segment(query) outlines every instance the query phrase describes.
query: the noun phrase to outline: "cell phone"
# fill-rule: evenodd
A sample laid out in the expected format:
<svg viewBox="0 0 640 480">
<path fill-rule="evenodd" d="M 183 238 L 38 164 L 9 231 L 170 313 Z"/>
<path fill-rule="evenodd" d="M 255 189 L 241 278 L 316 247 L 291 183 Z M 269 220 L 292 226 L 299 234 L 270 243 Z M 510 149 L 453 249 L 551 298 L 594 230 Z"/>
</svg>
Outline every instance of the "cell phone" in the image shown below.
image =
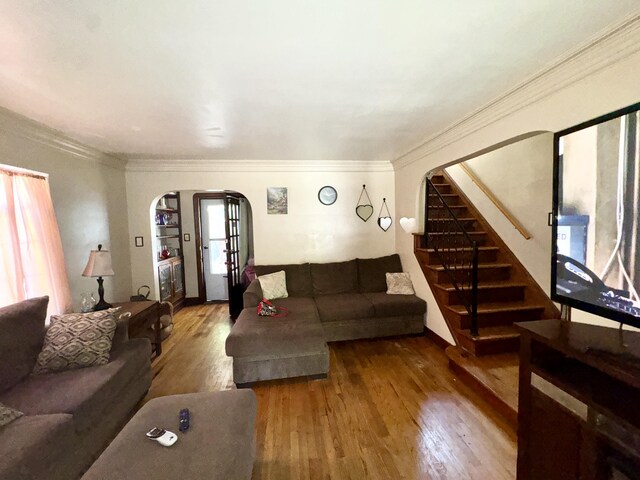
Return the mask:
<svg viewBox="0 0 640 480">
<path fill-rule="evenodd" d="M 166 433 L 166 430 L 158 427 L 155 427 L 146 433 L 146 437 L 152 439 L 156 439 L 160 437 Z"/>
</svg>

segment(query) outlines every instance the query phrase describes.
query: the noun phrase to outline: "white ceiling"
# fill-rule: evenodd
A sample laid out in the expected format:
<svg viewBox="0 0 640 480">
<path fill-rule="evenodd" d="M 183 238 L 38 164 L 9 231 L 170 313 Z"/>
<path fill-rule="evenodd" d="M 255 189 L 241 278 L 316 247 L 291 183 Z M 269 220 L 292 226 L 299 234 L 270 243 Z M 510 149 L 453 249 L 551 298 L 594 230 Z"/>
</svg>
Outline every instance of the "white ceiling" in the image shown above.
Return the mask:
<svg viewBox="0 0 640 480">
<path fill-rule="evenodd" d="M 151 158 L 388 160 L 396 157 L 539 70 L 563 54 L 639 8 L 638 0 L 593 1 L 581 0 L 384 0 L 230 0 L 48 0 L 0 0 L 0 105 L 45 124 L 91 146 L 131 158 Z"/>
</svg>

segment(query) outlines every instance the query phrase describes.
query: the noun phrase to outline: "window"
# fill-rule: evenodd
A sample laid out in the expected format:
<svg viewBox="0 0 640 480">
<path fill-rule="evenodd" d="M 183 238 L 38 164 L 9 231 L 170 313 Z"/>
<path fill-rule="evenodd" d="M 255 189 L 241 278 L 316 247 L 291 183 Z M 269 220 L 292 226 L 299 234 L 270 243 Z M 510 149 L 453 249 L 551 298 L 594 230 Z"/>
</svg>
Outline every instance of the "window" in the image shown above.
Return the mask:
<svg viewBox="0 0 640 480">
<path fill-rule="evenodd" d="M 4 306 L 29 298 L 46 295 L 50 297 L 48 314 L 57 314 L 70 311 L 72 302 L 65 265 L 61 240 L 50 194 L 47 175 L 15 168 L 0 164 L 0 286 L 0 306 Z"/>
</svg>

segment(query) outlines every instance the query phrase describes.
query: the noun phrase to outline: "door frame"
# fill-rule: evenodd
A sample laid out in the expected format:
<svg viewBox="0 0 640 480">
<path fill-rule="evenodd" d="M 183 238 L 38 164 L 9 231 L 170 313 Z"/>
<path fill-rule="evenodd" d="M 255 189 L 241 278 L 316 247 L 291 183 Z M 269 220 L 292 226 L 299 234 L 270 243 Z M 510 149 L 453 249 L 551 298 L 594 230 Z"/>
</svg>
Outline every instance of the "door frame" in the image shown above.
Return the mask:
<svg viewBox="0 0 640 480">
<path fill-rule="evenodd" d="M 205 275 L 203 262 L 202 247 L 202 240 L 201 235 L 202 231 L 201 210 L 200 202 L 204 199 L 220 199 L 224 200 L 226 193 L 222 192 L 204 192 L 202 193 L 195 193 L 193 196 L 194 222 L 195 232 L 195 240 L 198 288 L 198 302 L 201 304 L 206 302 L 206 285 L 204 275 Z"/>
<path fill-rule="evenodd" d="M 201 235 L 202 231 L 201 218 L 201 210 L 200 201 L 203 199 L 220 199 L 224 200 L 227 196 L 232 196 L 241 199 L 246 197 L 238 192 L 230 191 L 223 191 L 221 192 L 202 192 L 194 193 L 193 198 L 194 223 L 196 256 L 198 287 L 198 303 L 202 304 L 206 302 L 206 285 L 204 275 L 204 271 L 202 249 L 202 240 Z M 219 303 L 228 303 L 220 301 Z"/>
</svg>

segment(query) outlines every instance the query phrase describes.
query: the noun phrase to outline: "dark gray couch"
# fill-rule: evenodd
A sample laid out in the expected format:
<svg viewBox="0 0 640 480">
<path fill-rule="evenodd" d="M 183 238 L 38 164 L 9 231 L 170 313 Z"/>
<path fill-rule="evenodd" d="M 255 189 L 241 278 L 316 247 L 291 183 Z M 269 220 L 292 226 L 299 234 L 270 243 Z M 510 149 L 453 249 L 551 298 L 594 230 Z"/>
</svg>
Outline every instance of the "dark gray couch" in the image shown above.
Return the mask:
<svg viewBox="0 0 640 480">
<path fill-rule="evenodd" d="M 357 259 L 345 262 L 318 264 L 300 264 L 255 266 L 257 276 L 284 270 L 289 297 L 272 301 L 275 305 L 287 307 L 291 313 L 283 318 L 259 317 L 255 309 L 263 296 L 259 281 L 255 279 L 244 293 L 244 308 L 233 327 L 226 341 L 226 353 L 233 358 L 234 382 L 239 386 L 257 381 L 302 376 L 325 376 L 329 369 L 329 352 L 326 342 L 421 333 L 424 329 L 424 318 L 426 303 L 415 295 L 386 295 L 386 272 L 402 272 L 402 266 L 398 254 L 372 259 Z"/>
<path fill-rule="evenodd" d="M 72 480 L 80 477 L 126 422 L 131 412 L 149 388 L 151 381 L 150 356 L 152 351 L 148 339 L 128 339 L 126 321 L 118 321 L 109 363 L 105 365 L 37 376 L 30 376 L 44 339 L 48 297 L 39 297 L 0 309 L 0 403 L 23 412 L 24 416 L 0 428 L 0 479 L 23 480 L 29 479 Z"/>
</svg>

